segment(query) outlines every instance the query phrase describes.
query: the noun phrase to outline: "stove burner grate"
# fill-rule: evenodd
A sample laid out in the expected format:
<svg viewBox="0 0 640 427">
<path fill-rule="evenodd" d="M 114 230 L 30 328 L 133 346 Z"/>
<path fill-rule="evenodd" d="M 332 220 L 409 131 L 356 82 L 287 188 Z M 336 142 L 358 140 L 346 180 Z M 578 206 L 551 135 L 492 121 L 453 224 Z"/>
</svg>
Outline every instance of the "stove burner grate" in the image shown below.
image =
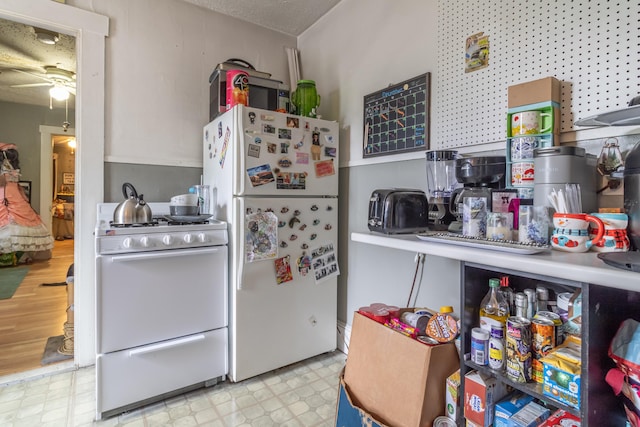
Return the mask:
<svg viewBox="0 0 640 427">
<path fill-rule="evenodd" d="M 168 225 L 191 225 L 206 224 L 210 223 L 206 220 L 200 221 L 195 222 L 193 221 L 181 221 L 173 220 L 169 220 L 165 223 Z"/>
</svg>

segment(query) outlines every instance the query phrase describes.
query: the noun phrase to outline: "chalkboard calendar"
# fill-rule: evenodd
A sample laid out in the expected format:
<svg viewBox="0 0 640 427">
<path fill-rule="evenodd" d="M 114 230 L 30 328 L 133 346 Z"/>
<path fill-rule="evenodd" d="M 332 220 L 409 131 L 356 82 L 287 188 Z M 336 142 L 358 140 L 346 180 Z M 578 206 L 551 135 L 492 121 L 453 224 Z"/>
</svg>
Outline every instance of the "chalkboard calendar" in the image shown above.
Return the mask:
<svg viewBox="0 0 640 427">
<path fill-rule="evenodd" d="M 421 75 L 370 94 L 364 97 L 364 131 L 363 158 L 418 151 L 427 149 L 429 145 L 429 126 L 430 114 L 429 110 L 430 98 L 430 72 Z"/>
</svg>

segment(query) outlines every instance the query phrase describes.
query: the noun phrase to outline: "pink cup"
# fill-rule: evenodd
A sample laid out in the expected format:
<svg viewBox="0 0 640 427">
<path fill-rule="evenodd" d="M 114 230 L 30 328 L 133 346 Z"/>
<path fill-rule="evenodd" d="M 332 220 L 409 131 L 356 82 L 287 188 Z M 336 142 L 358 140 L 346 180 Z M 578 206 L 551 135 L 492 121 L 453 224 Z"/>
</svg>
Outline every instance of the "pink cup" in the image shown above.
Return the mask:
<svg viewBox="0 0 640 427">
<path fill-rule="evenodd" d="M 551 240 L 551 244 L 554 249 L 569 252 L 587 252 L 593 245 L 598 243 L 604 237 L 604 225 L 601 219 L 592 215 L 581 213 L 554 213 L 553 218 L 554 231 Z M 589 223 L 595 223 L 597 232 L 593 238 L 589 235 Z"/>
</svg>

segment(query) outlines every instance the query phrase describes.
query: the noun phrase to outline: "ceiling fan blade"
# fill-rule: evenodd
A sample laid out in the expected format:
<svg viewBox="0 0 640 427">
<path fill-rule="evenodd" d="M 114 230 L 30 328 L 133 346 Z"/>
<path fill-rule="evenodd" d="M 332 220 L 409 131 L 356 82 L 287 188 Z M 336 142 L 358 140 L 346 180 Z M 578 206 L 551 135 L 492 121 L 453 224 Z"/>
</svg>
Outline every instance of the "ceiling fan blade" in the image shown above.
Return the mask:
<svg viewBox="0 0 640 427">
<path fill-rule="evenodd" d="M 50 83 L 54 83 L 53 82 L 52 80 L 48 78 L 31 72 L 18 69 L 13 69 L 13 71 L 14 71 L 32 76 L 46 81 Z"/>
<path fill-rule="evenodd" d="M 53 83 L 32 83 L 30 84 L 24 84 L 14 85 L 10 85 L 10 87 L 17 88 L 37 87 L 53 86 Z"/>
<path fill-rule="evenodd" d="M 66 87 L 66 88 L 69 92 L 75 96 L 76 94 L 76 89 L 73 87 Z"/>
</svg>

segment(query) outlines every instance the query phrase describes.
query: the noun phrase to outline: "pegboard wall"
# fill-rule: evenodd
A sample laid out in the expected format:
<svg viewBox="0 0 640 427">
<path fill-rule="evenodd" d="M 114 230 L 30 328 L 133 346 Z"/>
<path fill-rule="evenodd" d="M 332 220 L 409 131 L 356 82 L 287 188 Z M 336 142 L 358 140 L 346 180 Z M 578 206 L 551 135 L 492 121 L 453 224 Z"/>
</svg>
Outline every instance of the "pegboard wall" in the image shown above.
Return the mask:
<svg viewBox="0 0 640 427">
<path fill-rule="evenodd" d="M 433 149 L 473 146 L 506 140 L 507 95 L 509 86 L 551 76 L 561 81 L 561 132 L 575 130 L 573 124 L 575 120 L 626 106 L 631 98 L 640 95 L 640 3 L 636 0 L 625 1 L 551 0 L 526 1 L 482 0 L 471 2 L 464 0 L 438 0 L 438 69 L 434 81 L 434 103 L 432 111 Z M 465 74 L 465 42 L 468 37 L 479 32 L 489 36 L 489 67 Z"/>
</svg>

